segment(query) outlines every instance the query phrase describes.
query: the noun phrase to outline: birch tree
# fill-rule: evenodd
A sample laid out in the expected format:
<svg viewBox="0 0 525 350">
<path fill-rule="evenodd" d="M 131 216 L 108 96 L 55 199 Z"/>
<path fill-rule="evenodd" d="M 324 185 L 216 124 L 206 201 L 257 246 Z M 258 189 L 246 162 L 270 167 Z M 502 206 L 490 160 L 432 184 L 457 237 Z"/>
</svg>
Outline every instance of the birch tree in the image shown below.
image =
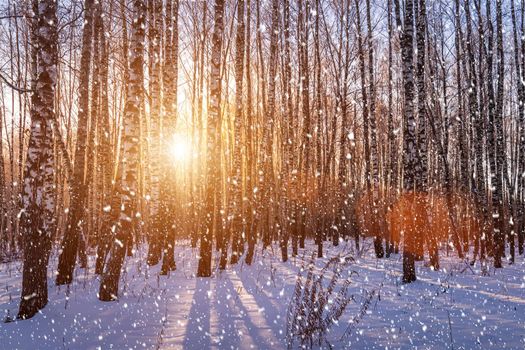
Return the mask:
<svg viewBox="0 0 525 350">
<path fill-rule="evenodd" d="M 73 270 L 74 270 L 80 237 L 84 231 L 84 227 L 85 201 L 87 196 L 86 175 L 86 154 L 88 133 L 89 107 L 89 92 L 91 61 L 92 53 L 93 14 L 94 0 L 85 0 L 85 11 L 84 26 L 82 38 L 82 46 L 79 82 L 79 92 L 78 99 L 79 107 L 78 116 L 77 137 L 75 150 L 74 163 L 73 178 L 71 182 L 71 207 L 68 212 L 68 219 L 67 226 L 62 243 L 56 284 L 59 285 L 72 283 L 73 277 Z"/>
<path fill-rule="evenodd" d="M 243 0 L 239 0 L 237 6 L 236 54 L 235 57 L 235 113 L 234 136 L 234 142 L 232 190 L 231 209 L 233 217 L 232 226 L 232 254 L 230 262 L 233 264 L 237 263 L 241 254 L 241 245 L 244 245 L 243 217 L 243 195 L 242 162 L 243 148 L 242 144 L 243 114 L 244 107 L 243 102 L 244 59 L 245 49 L 245 4 Z"/>
<path fill-rule="evenodd" d="M 401 42 L 403 72 L 404 94 L 403 126 L 404 144 L 403 173 L 404 191 L 408 193 L 413 192 L 415 187 L 415 175 L 414 171 L 417 160 L 416 129 L 416 123 L 414 115 L 414 82 L 413 55 L 414 51 L 413 42 L 414 0 L 407 0 L 405 5 L 404 16 L 404 24 Z M 409 283 L 416 280 L 414 259 L 415 261 L 414 242 L 414 232 L 404 232 L 403 265 L 403 283 Z M 395 0 L 396 11 L 399 11 L 399 0 Z M 408 220 L 408 218 L 403 218 L 403 220 Z"/>
<path fill-rule="evenodd" d="M 23 192 L 22 199 L 21 232 L 23 236 L 23 274 L 21 298 L 18 318 L 25 319 L 32 317 L 48 303 L 47 277 L 47 270 L 52 241 L 51 239 L 56 221 L 55 217 L 54 166 L 52 122 L 55 117 L 55 99 L 58 58 L 57 45 L 58 41 L 57 20 L 57 3 L 52 0 L 42 0 L 32 2 L 34 12 L 33 27 L 33 62 L 35 70 L 32 85 L 34 89 L 31 98 L 31 117 L 30 136 L 24 172 Z"/>
<path fill-rule="evenodd" d="M 221 73 L 222 41 L 222 36 L 224 28 L 223 20 L 224 14 L 224 0 L 215 0 L 214 11 L 214 29 L 212 41 L 212 45 L 210 79 L 210 100 L 208 106 L 207 135 L 206 160 L 206 177 L 205 204 L 206 226 L 201 238 L 200 245 L 200 253 L 197 274 L 198 277 L 211 277 L 211 271 L 213 230 L 214 217 L 220 214 L 215 210 L 216 204 L 220 199 L 215 196 L 220 183 L 220 152 L 217 151 L 221 133 L 220 128 Z"/>
<path fill-rule="evenodd" d="M 145 20 L 146 8 L 143 0 L 133 0 L 133 16 L 130 48 L 131 52 L 130 59 L 130 70 L 129 83 L 126 89 L 126 101 L 124 113 L 122 141 L 123 145 L 122 166 L 117 179 L 118 186 L 117 190 L 120 196 L 120 214 L 112 229 L 115 233 L 109 254 L 107 265 L 101 280 L 98 298 L 102 301 L 110 301 L 118 299 L 118 288 L 121 271 L 126 252 L 126 245 L 131 233 L 135 230 L 140 214 L 137 209 L 139 154 L 139 131 L 140 115 L 143 110 L 143 68 L 144 56 Z"/>
</svg>

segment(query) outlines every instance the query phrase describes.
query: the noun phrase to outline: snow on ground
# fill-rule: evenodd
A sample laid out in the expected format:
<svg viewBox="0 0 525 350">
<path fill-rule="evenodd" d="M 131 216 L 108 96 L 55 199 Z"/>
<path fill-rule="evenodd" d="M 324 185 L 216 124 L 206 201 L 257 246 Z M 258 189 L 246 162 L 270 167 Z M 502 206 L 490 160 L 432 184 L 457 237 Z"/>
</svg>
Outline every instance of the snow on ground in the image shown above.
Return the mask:
<svg viewBox="0 0 525 350">
<path fill-rule="evenodd" d="M 232 349 L 286 349 L 286 314 L 299 269 L 316 248 L 312 245 L 286 263 L 280 263 L 278 246 L 264 252 L 258 250 L 254 266 L 241 264 L 222 272 L 216 271 L 213 278 L 195 278 L 197 250 L 188 246 L 187 242 L 179 242 L 176 252 L 178 270 L 167 277 L 158 275 L 160 266 L 148 267 L 145 263 L 145 249 L 136 252 L 135 256 L 126 260 L 126 271 L 122 278 L 119 302 L 102 303 L 96 297 L 100 281 L 93 273 L 94 260 L 91 256 L 89 270 L 77 269 L 75 281 L 70 288 L 54 286 L 54 267 L 49 273 L 49 303 L 42 313 L 29 320 L 0 323 L 0 349 L 137 349 L 168 348 L 205 349 L 211 348 Z M 333 348 L 373 349 L 525 349 L 525 260 L 519 256 L 516 263 L 499 270 L 490 269 L 488 275 L 483 274 L 478 263 L 472 267 L 456 257 L 441 255 L 442 271 L 432 271 L 421 262 L 417 264 L 418 281 L 407 286 L 400 283 L 402 263 L 400 254 L 379 261 L 374 257 L 371 242 L 367 241 L 361 254 L 356 253 L 349 242 L 336 247 L 326 246 L 327 256 L 344 255 L 356 258 L 348 273 L 354 271 L 349 295 L 353 298 L 339 322 L 329 331 L 328 338 Z M 0 263 L 0 314 L 3 319 L 16 316 L 21 285 L 21 263 Z M 365 299 L 373 290 L 376 294 L 363 316 L 358 317 Z M 328 258 L 316 259 L 316 265 L 321 268 Z M 52 256 L 52 265 L 56 267 L 56 256 Z"/>
</svg>

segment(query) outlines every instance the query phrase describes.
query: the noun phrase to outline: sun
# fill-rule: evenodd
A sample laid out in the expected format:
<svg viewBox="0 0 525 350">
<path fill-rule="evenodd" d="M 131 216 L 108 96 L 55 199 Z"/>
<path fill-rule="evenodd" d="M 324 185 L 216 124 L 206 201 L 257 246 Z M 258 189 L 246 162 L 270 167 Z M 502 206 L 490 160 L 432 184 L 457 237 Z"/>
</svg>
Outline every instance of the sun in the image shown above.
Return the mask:
<svg viewBox="0 0 525 350">
<path fill-rule="evenodd" d="M 169 140 L 168 148 L 168 152 L 170 157 L 173 162 L 178 164 L 188 162 L 191 158 L 192 150 L 191 143 L 187 136 L 182 134 L 174 134 Z"/>
</svg>

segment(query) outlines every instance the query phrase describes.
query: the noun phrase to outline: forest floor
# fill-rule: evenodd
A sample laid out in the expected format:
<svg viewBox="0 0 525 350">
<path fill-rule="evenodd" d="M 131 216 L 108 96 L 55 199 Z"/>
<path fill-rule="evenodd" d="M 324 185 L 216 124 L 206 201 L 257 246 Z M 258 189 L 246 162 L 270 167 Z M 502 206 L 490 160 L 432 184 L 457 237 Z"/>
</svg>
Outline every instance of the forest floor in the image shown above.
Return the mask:
<svg viewBox="0 0 525 350">
<path fill-rule="evenodd" d="M 49 276 L 49 303 L 41 313 L 29 320 L 3 323 L 17 314 L 22 277 L 20 262 L 0 263 L 0 349 L 127 349 L 182 348 L 203 350 L 210 348 L 233 349 L 286 349 L 286 319 L 298 272 L 304 261 L 308 262 L 315 248 L 311 243 L 294 258 L 282 264 L 277 246 L 263 252 L 259 249 L 252 267 L 242 263 L 207 278 L 195 278 L 198 250 L 190 248 L 187 242 L 179 242 L 176 252 L 177 270 L 169 276 L 159 276 L 160 266 L 147 267 L 144 249 L 137 251 L 133 257 L 127 259 L 120 287 L 120 299 L 116 302 L 103 303 L 96 298 L 100 280 L 94 273 L 94 257 L 90 257 L 89 269 L 77 269 L 74 283 L 68 288 L 53 285 L 57 257 L 52 255 Z M 349 266 L 351 282 L 348 294 L 352 299 L 341 317 L 326 336 L 333 348 L 374 349 L 525 349 L 525 259 L 520 255 L 514 265 L 505 264 L 503 269 L 483 271 L 478 263 L 472 266 L 442 251 L 440 271 L 433 271 L 422 262 L 417 263 L 417 281 L 405 286 L 400 281 L 402 265 L 401 254 L 378 260 L 374 256 L 371 241 L 367 240 L 361 252 L 356 252 L 352 244 L 344 242 L 338 247 L 326 246 L 325 253 L 329 256 L 351 256 L 356 260 Z M 329 258 L 315 259 L 317 273 Z"/>
</svg>

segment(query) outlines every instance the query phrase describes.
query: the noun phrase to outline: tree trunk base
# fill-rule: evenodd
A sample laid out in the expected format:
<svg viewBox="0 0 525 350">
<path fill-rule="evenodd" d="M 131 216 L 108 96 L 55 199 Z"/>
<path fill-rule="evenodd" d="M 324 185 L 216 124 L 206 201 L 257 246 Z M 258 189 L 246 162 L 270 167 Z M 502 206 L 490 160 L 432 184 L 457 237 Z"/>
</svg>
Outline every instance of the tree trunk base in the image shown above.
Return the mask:
<svg viewBox="0 0 525 350">
<path fill-rule="evenodd" d="M 410 283 L 416 281 L 415 264 L 415 260 L 413 252 L 405 251 L 403 253 L 403 273 L 402 282 L 406 284 L 406 283 Z"/>
<path fill-rule="evenodd" d="M 376 236 L 375 238 L 374 236 L 374 248 L 376 256 L 376 258 L 378 258 L 379 259 L 384 257 L 384 251 L 381 238 Z"/>
<path fill-rule="evenodd" d="M 49 256 L 49 249 L 44 246 L 51 243 L 41 241 L 48 238 L 37 237 L 31 244 L 27 244 L 24 256 L 23 277 L 21 299 L 17 319 L 28 319 L 32 317 L 47 305 L 48 301 L 47 274 L 47 267 Z"/>
</svg>

